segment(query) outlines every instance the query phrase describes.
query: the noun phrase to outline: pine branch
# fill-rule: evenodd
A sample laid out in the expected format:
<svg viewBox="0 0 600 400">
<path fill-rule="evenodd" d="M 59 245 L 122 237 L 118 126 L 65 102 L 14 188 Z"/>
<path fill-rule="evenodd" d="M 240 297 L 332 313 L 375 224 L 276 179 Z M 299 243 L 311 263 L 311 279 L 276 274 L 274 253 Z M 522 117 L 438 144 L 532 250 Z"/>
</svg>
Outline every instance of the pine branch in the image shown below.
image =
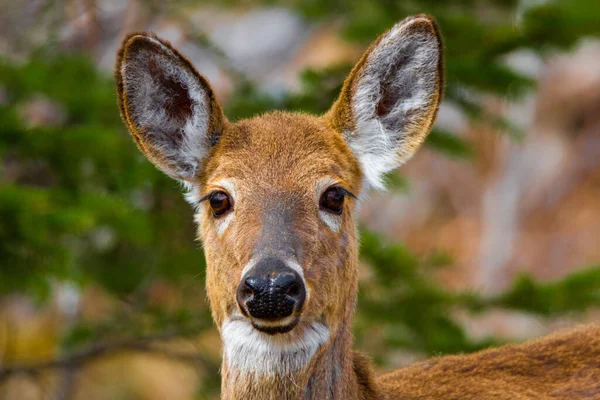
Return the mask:
<svg viewBox="0 0 600 400">
<path fill-rule="evenodd" d="M 176 339 L 181 336 L 171 333 L 163 333 L 157 335 L 140 338 L 101 343 L 93 345 L 58 359 L 43 362 L 28 364 L 17 364 L 4 366 L 0 366 L 0 383 L 15 375 L 30 375 L 35 376 L 50 370 L 74 370 L 99 359 L 120 353 L 129 352 L 145 353 L 163 357 L 173 360 L 185 363 L 205 365 L 210 368 L 216 368 L 215 363 L 207 357 L 197 352 L 193 353 L 167 349 L 158 345 L 166 341 Z"/>
</svg>

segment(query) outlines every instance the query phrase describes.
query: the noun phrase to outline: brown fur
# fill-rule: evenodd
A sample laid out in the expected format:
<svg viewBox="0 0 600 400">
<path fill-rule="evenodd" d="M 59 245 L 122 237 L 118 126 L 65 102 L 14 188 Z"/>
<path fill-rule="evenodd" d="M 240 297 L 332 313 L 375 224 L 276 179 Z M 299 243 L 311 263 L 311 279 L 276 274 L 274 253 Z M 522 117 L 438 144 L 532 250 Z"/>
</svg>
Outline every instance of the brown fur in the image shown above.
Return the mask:
<svg viewBox="0 0 600 400">
<path fill-rule="evenodd" d="M 599 328 L 591 327 L 520 346 L 503 348 L 468 356 L 456 356 L 433 360 L 377 378 L 373 376 L 368 359 L 352 350 L 351 324 L 357 297 L 358 244 L 354 219 L 356 201 L 347 197 L 337 233 L 320 220 L 316 182 L 324 178 L 332 179 L 356 195 L 360 195 L 363 177 L 357 157 L 348 146 L 345 135 L 356 134 L 352 105 L 358 79 L 381 37 L 365 54 L 347 79 L 341 94 L 329 113 L 320 117 L 294 113 L 275 112 L 235 123 L 227 122 L 207 81 L 196 72 L 190 62 L 164 42 L 174 53 L 179 66 L 196 77 L 199 84 L 209 95 L 209 130 L 212 147 L 192 183 L 204 194 L 217 190 L 227 190 L 218 183 L 223 178 L 236 180 L 236 190 L 232 211 L 235 219 L 222 235 L 218 234 L 215 219 L 206 203 L 199 207 L 199 234 L 204 246 L 207 262 L 207 289 L 214 320 L 220 329 L 237 306 L 235 293 L 244 267 L 252 256 L 264 222 L 273 209 L 284 207 L 289 217 L 289 229 L 297 239 L 296 259 L 302 267 L 310 295 L 305 304 L 297 330 L 315 320 L 323 322 L 330 329 L 330 340 L 318 349 L 308 365 L 302 371 L 263 377 L 231 370 L 223 363 L 222 395 L 223 399 L 344 399 L 371 400 L 431 398 L 543 398 L 550 395 L 559 398 L 593 396 L 598 393 Z M 137 46 L 154 46 L 146 37 L 157 39 L 154 35 L 140 33 L 127 36 L 119 53 L 116 71 L 118 97 L 121 114 L 140 150 L 163 171 L 169 162 L 130 118 L 128 99 L 123 83 L 122 65 Z M 421 144 L 432 125 L 442 96 L 443 84 L 442 63 L 440 57 L 434 91 L 430 94 L 423 110 L 408 126 L 402 152 L 409 155 Z M 409 28 L 431 36 L 441 46 L 437 25 L 429 16 L 418 16 L 406 21 L 413 23 Z M 177 97 L 167 110 L 173 115 L 186 117 L 191 104 Z M 386 112 L 389 103 L 378 103 L 378 112 Z"/>
<path fill-rule="evenodd" d="M 429 360 L 379 377 L 377 381 L 386 400 L 399 399 L 405 400 L 414 399 L 495 399 L 500 400 L 541 399 L 600 399 L 600 325 L 590 325 L 559 333 L 518 345 L 510 345 L 473 354 L 441 357 Z"/>
</svg>

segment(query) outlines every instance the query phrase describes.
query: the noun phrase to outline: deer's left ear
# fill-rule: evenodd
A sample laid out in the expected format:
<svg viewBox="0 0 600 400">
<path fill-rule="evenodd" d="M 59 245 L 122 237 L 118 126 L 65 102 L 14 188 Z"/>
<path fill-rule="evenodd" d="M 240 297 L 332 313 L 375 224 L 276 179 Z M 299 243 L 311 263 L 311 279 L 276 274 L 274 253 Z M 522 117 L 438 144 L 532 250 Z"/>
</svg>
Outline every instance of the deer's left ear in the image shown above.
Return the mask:
<svg viewBox="0 0 600 400">
<path fill-rule="evenodd" d="M 436 22 L 426 14 L 407 18 L 379 37 L 366 52 L 347 78 L 338 99 L 330 111 L 329 117 L 333 127 L 341 133 L 359 160 L 367 182 L 375 188 L 383 188 L 383 175 L 397 167 L 409 158 L 424 140 L 433 124 L 443 94 L 443 69 L 442 42 Z"/>
</svg>

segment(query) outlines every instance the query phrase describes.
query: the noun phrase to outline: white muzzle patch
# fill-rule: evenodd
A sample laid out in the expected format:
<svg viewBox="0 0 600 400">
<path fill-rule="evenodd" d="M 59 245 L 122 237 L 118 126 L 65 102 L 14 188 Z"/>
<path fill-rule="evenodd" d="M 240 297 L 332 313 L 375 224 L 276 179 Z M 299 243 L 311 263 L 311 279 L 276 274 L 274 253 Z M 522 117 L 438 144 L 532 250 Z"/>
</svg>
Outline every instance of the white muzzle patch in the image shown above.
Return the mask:
<svg viewBox="0 0 600 400">
<path fill-rule="evenodd" d="M 244 373 L 250 373 L 262 376 L 282 375 L 297 372 L 307 367 L 317 350 L 329 340 L 330 331 L 322 322 L 316 322 L 307 326 L 301 324 L 288 333 L 280 335 L 269 335 L 256 330 L 247 319 L 238 314 L 226 320 L 221 329 L 221 333 L 224 349 L 224 362 L 229 370 Z"/>
</svg>

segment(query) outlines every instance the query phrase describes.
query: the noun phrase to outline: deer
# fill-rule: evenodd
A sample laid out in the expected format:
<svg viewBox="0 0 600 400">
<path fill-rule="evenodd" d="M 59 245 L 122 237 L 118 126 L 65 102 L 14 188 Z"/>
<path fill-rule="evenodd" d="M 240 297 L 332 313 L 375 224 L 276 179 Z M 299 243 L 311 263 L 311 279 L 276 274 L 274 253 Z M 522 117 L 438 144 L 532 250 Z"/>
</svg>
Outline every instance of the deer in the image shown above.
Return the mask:
<svg viewBox="0 0 600 400">
<path fill-rule="evenodd" d="M 474 354 L 437 357 L 377 377 L 367 356 L 353 350 L 352 319 L 357 304 L 359 243 L 355 216 L 368 188 L 384 189 L 385 175 L 404 163 L 421 146 L 435 120 L 444 89 L 442 38 L 436 21 L 428 15 L 416 15 L 399 22 L 373 42 L 346 78 L 337 100 L 323 116 L 276 111 L 233 122 L 228 121 L 208 81 L 168 42 L 147 31 L 128 34 L 117 55 L 115 74 L 120 114 L 139 150 L 159 169 L 185 186 L 187 199 L 195 209 L 194 217 L 206 259 L 206 290 L 212 314 L 222 340 L 221 398 L 225 399 L 332 399 L 357 400 L 428 399 L 547 399 L 600 398 L 600 325 L 587 325 L 522 344 L 490 349 Z"/>
</svg>

